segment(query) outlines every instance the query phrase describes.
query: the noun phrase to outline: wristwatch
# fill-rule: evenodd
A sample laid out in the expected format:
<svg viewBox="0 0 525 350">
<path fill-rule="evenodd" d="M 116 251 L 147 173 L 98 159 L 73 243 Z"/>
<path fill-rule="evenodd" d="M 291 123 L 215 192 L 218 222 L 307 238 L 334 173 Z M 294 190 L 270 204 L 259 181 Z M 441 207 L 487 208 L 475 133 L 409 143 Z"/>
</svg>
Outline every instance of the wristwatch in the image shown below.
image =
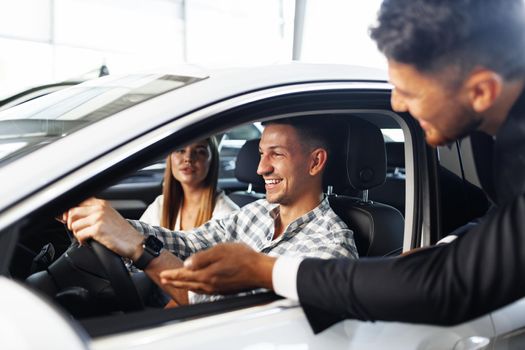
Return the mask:
<svg viewBox="0 0 525 350">
<path fill-rule="evenodd" d="M 148 235 L 144 240 L 142 244 L 143 249 L 143 253 L 137 260 L 133 262 L 133 265 L 139 269 L 144 270 L 148 266 L 151 261 L 160 255 L 160 253 L 164 246 L 162 242 L 159 239 L 152 235 Z"/>
</svg>

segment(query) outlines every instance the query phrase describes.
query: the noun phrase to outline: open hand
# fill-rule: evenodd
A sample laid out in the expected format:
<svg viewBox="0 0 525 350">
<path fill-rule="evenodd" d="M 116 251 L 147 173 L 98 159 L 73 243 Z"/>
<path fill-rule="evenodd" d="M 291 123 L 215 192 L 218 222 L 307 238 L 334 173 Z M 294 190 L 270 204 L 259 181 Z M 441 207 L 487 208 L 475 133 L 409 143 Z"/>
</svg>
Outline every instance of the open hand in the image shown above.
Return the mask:
<svg viewBox="0 0 525 350">
<path fill-rule="evenodd" d="M 161 283 L 179 288 L 188 289 L 198 293 L 211 294 L 229 294 L 249 289 L 260 288 L 272 289 L 272 270 L 276 259 L 255 251 L 243 243 L 223 243 L 206 250 L 195 254 L 186 260 L 182 268 L 166 270 L 160 273 Z"/>
</svg>

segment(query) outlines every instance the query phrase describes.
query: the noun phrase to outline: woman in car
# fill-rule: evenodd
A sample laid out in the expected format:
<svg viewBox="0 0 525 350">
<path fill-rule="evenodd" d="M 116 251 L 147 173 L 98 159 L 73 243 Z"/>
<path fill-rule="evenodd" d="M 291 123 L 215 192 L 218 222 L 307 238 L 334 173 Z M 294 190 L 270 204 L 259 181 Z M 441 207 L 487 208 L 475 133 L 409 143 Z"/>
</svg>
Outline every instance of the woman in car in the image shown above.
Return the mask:
<svg viewBox="0 0 525 350">
<path fill-rule="evenodd" d="M 163 194 L 157 197 L 153 203 L 146 210 L 140 220 L 149 224 L 163 227 L 174 230 L 189 230 L 203 224 L 212 218 L 220 218 L 239 208 L 223 191 L 217 192 L 217 186 L 219 167 L 219 157 L 217 141 L 214 137 L 193 143 L 174 151 L 167 157 L 163 188 Z"/>
</svg>

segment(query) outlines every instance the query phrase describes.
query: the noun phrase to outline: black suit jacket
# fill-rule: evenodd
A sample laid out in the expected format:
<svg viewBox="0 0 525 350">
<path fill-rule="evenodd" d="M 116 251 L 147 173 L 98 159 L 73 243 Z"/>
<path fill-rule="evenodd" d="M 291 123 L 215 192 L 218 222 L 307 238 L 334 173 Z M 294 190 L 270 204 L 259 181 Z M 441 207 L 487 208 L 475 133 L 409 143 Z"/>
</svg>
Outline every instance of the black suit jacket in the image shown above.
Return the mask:
<svg viewBox="0 0 525 350">
<path fill-rule="evenodd" d="M 450 244 L 430 248 L 399 258 L 374 258 L 355 260 L 344 259 L 332 260 L 306 259 L 300 265 L 297 278 L 298 295 L 307 317 L 316 333 L 345 318 L 355 318 L 363 320 L 379 320 L 451 325 L 466 321 L 489 312 L 525 296 L 525 93 L 521 94 L 496 138 L 493 163 L 497 205 L 477 226 Z"/>
</svg>

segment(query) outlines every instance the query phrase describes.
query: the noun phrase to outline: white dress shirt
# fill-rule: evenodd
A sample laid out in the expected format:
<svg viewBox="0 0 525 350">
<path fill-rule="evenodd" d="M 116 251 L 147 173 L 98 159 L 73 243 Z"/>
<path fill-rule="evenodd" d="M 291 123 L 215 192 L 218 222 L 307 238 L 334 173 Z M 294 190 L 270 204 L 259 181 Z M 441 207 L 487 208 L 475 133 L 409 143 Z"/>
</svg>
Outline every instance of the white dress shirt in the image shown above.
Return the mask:
<svg viewBox="0 0 525 350">
<path fill-rule="evenodd" d="M 303 259 L 300 257 L 295 257 L 279 256 L 277 259 L 272 271 L 272 280 L 273 288 L 276 294 L 295 301 L 299 301 L 297 289 L 297 275 L 299 266 Z"/>
</svg>

